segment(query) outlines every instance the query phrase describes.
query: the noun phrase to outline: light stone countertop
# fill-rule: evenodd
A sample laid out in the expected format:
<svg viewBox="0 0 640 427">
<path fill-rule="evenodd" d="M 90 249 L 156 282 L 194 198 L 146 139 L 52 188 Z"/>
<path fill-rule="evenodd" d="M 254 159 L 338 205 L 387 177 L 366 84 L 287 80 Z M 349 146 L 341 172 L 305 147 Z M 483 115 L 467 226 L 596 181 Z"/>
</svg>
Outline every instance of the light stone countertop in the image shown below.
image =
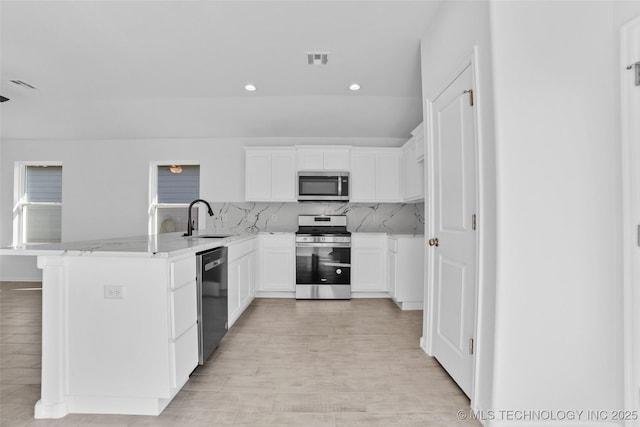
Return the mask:
<svg viewBox="0 0 640 427">
<path fill-rule="evenodd" d="M 76 256 L 102 256 L 153 257 L 167 257 L 193 253 L 226 245 L 255 237 L 257 234 L 243 233 L 237 233 L 225 238 L 207 238 L 199 237 L 196 231 L 192 237 L 183 237 L 182 232 L 176 232 L 154 235 L 147 235 L 117 238 L 46 244 L 32 244 L 20 246 L 0 248 L 0 255 L 47 256 L 65 255 Z M 214 234 L 202 230 L 201 235 Z"/>
</svg>

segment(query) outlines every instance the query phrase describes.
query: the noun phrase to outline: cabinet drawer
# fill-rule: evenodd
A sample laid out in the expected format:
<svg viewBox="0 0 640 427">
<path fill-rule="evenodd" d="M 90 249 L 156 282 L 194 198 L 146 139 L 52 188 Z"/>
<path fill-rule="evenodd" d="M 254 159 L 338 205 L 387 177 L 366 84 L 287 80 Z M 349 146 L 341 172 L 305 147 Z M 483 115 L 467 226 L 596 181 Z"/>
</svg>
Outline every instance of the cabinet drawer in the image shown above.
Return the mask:
<svg viewBox="0 0 640 427">
<path fill-rule="evenodd" d="M 387 238 L 386 234 L 381 233 L 378 235 L 372 235 L 364 236 L 356 234 L 352 234 L 352 247 L 355 249 L 365 248 L 380 249 L 385 249 L 385 241 Z"/>
<path fill-rule="evenodd" d="M 244 256 L 253 251 L 257 248 L 257 238 L 252 238 L 246 241 L 228 246 L 228 261 L 232 262 Z"/>
<path fill-rule="evenodd" d="M 190 284 L 183 287 L 171 293 L 170 297 L 171 317 L 171 338 L 174 339 L 180 336 L 190 327 L 196 323 L 197 319 L 197 306 L 196 283 L 195 281 Z"/>
<path fill-rule="evenodd" d="M 293 252 L 295 245 L 295 237 L 293 233 L 289 234 L 270 234 L 260 235 L 262 247 L 269 248 L 274 248 L 291 249 Z"/>
<path fill-rule="evenodd" d="M 198 348 L 197 325 L 194 324 L 186 333 L 177 340 L 170 344 L 171 360 L 172 358 L 171 369 L 171 386 L 174 388 L 181 387 L 188 379 L 189 375 L 196 367 L 198 363 Z"/>
<path fill-rule="evenodd" d="M 196 260 L 195 255 L 178 261 L 172 262 L 170 266 L 171 274 L 171 288 L 178 288 L 185 285 L 190 282 L 194 281 L 196 277 Z"/>
</svg>

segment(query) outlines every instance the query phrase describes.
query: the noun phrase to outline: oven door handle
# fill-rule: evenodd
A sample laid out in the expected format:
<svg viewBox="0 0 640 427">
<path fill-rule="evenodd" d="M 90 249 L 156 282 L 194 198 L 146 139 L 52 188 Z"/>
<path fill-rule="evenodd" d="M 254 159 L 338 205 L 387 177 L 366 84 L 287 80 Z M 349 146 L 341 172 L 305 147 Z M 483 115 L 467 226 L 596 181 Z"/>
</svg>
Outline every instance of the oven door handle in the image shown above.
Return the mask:
<svg viewBox="0 0 640 427">
<path fill-rule="evenodd" d="M 343 242 L 323 243 L 311 243 L 297 242 L 295 247 L 328 247 L 345 248 L 349 248 L 351 247 L 351 243 L 347 242 Z"/>
<path fill-rule="evenodd" d="M 329 267 L 348 268 L 350 268 L 352 264 L 348 263 L 330 262 L 326 262 L 322 264 Z"/>
</svg>

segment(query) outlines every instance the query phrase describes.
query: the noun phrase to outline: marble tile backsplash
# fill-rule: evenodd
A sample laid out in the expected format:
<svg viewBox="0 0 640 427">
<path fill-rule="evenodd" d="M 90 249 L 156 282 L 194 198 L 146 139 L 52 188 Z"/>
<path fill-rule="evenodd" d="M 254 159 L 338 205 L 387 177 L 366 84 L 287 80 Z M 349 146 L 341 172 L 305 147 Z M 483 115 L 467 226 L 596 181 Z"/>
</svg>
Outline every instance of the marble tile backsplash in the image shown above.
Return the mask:
<svg viewBox="0 0 640 427">
<path fill-rule="evenodd" d="M 298 203 L 275 203 L 239 202 L 237 203 L 211 203 L 215 216 L 206 218 L 206 230 L 212 232 L 293 232 L 297 230 L 297 215 L 347 215 L 348 230 L 352 232 L 385 232 L 401 234 L 424 234 L 424 203 L 316 203 L 312 202 Z"/>
</svg>

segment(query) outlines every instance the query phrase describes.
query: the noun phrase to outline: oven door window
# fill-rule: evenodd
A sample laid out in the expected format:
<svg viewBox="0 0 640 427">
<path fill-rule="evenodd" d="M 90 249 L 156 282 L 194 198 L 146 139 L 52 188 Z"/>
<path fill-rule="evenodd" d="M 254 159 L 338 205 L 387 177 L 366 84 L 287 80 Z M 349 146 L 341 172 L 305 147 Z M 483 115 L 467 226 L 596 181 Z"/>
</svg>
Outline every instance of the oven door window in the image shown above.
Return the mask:
<svg viewBox="0 0 640 427">
<path fill-rule="evenodd" d="M 350 284 L 350 248 L 316 247 L 296 247 L 296 284 Z"/>
<path fill-rule="evenodd" d="M 339 185 L 337 176 L 329 177 L 306 177 L 300 177 L 299 182 L 299 195 L 304 196 L 335 196 L 340 195 L 338 187 Z"/>
</svg>

